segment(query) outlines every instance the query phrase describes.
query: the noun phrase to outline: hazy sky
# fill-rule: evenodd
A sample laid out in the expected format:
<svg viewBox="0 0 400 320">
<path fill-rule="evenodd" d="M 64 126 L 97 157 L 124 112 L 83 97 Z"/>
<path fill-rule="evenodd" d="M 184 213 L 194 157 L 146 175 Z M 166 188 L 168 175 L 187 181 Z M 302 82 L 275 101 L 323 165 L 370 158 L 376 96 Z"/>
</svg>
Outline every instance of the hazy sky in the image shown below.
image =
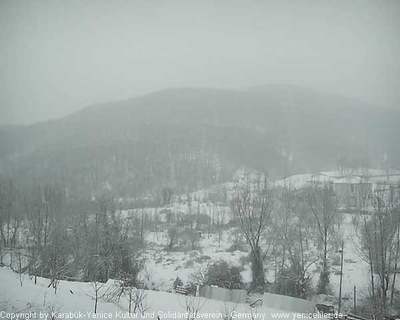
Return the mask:
<svg viewBox="0 0 400 320">
<path fill-rule="evenodd" d="M 0 0 L 0 123 L 30 123 L 60 116 L 73 112 L 90 104 L 128 98 L 164 88 L 186 86 L 193 87 L 242 88 L 271 83 L 301 84 L 318 89 L 343 94 L 376 104 L 400 107 L 400 1 L 304 1 L 199 1 L 127 1 L 84 1 Z"/>
</svg>

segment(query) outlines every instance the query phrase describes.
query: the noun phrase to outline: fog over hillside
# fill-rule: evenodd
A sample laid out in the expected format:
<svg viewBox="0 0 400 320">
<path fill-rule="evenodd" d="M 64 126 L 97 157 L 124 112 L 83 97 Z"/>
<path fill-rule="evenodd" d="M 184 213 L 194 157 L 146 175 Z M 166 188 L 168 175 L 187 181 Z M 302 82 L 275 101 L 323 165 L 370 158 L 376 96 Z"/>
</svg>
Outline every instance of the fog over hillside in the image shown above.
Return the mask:
<svg viewBox="0 0 400 320">
<path fill-rule="evenodd" d="M 1 124 L 27 124 L 67 115 L 88 105 L 135 97 L 168 88 L 185 87 L 228 89 L 236 90 L 273 83 L 295 84 L 356 98 L 372 105 L 398 108 L 400 103 L 399 82 L 399 63 L 400 47 L 398 38 L 400 5 L 397 0 L 391 0 L 381 3 L 374 1 L 348 1 L 344 3 L 311 1 L 296 3 L 281 1 L 254 1 L 250 4 L 235 0 L 228 3 L 216 1 L 158 1 L 154 5 L 144 1 L 115 3 L 106 0 L 82 2 L 73 0 L 57 3 L 47 0 L 22 2 L 5 0 L 0 3 L 0 96 Z"/>
<path fill-rule="evenodd" d="M 123 194 L 131 196 L 152 191 L 165 185 L 170 185 L 180 190 L 206 187 L 229 180 L 235 171 L 242 167 L 268 173 L 275 178 L 297 173 L 333 170 L 341 166 L 360 167 L 378 167 L 384 164 L 395 167 L 400 158 L 400 152 L 396 139 L 399 135 L 399 112 L 389 108 L 372 108 L 358 101 L 300 87 L 275 85 L 259 87 L 240 91 L 227 90 L 179 88 L 157 92 L 133 99 L 92 106 L 60 119 L 28 126 L 4 127 L 1 144 L 1 173 L 4 178 L 12 178 L 25 184 L 34 183 L 34 179 L 51 183 L 61 180 L 73 189 L 82 188 L 91 193 L 108 184 Z"/>
</svg>

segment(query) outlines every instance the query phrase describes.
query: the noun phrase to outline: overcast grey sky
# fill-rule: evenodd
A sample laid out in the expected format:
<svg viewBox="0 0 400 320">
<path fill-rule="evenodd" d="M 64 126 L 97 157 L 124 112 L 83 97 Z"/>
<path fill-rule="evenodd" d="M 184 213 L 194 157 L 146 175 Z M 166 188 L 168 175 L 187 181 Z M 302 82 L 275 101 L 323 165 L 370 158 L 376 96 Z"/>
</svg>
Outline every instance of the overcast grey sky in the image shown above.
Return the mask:
<svg viewBox="0 0 400 320">
<path fill-rule="evenodd" d="M 184 86 L 194 87 L 241 88 L 271 83 L 299 84 L 357 98 L 370 103 L 400 107 L 400 1 L 196 1 L 83 1 L 28 1 L 0 0 L 0 123 L 30 123 L 60 116 L 73 112 L 90 104 L 128 98 L 164 88 Z"/>
</svg>

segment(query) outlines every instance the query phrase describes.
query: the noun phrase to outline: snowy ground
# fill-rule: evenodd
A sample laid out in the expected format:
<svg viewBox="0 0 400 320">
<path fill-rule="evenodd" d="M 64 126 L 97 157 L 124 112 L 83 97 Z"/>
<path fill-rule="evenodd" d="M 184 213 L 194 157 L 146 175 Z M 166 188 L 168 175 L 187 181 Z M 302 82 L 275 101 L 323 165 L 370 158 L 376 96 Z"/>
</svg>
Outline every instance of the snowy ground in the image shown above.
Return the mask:
<svg viewBox="0 0 400 320">
<path fill-rule="evenodd" d="M 241 260 L 248 256 L 248 252 L 235 251 L 227 252 L 232 243 L 229 238 L 230 230 L 224 230 L 223 239 L 220 246 L 218 245 L 217 234 L 203 234 L 199 244 L 199 250 L 180 252 L 169 252 L 165 250 L 168 240 L 166 231 L 156 234 L 152 232 L 147 235 L 146 240 L 148 245 L 142 256 L 146 257 L 147 274 L 149 278 L 150 288 L 163 291 L 171 291 L 174 279 L 178 276 L 185 282 L 189 279 L 189 275 L 200 269 L 206 268 L 208 263 L 217 261 L 221 258 L 237 266 L 243 265 Z M 353 298 L 354 286 L 356 286 L 358 300 L 362 299 L 364 295 L 368 293 L 369 279 L 370 279 L 368 266 L 366 262 L 362 260 L 358 251 L 359 243 L 352 221 L 353 215 L 344 213 L 342 226 L 339 232 L 344 241 L 344 255 L 342 287 L 342 304 L 349 309 L 353 306 Z M 196 192 L 196 201 L 192 201 L 192 207 L 195 213 L 198 207 L 201 213 L 212 216 L 212 212 L 224 211 L 226 219 L 230 217 L 229 207 L 202 202 L 201 200 L 208 191 Z M 334 253 L 331 260 L 332 268 L 330 279 L 332 292 L 336 299 L 330 298 L 327 302 L 336 304 L 339 295 L 340 273 L 340 253 Z M 167 207 L 158 210 L 166 209 L 176 212 L 188 213 L 188 205 L 173 203 Z M 249 282 L 251 277 L 249 265 L 245 264 L 242 274 L 244 281 Z M 319 275 L 315 266 L 309 270 L 313 273 L 312 278 L 313 286 L 317 285 Z M 313 175 L 298 175 L 295 184 L 301 185 L 308 179 Z M 267 279 L 274 282 L 274 270 L 267 271 Z M 277 181 L 278 185 L 283 181 Z M 337 263 L 332 263 L 334 259 Z M 398 282 L 397 287 L 400 287 Z"/>
<path fill-rule="evenodd" d="M 56 294 L 52 288 L 47 288 L 49 281 L 39 277 L 36 286 L 30 277 L 25 277 L 21 287 L 19 275 L 4 267 L 0 269 L 0 319 L 20 319 L 27 315 L 33 318 L 43 318 L 52 319 L 48 316 L 51 312 L 56 313 L 56 319 L 108 319 L 141 318 L 140 315 L 128 314 L 127 302 L 121 300 L 119 304 L 100 301 L 98 307 L 97 314 L 93 314 L 94 306 L 94 290 L 89 283 L 61 281 Z M 180 294 L 152 291 L 146 291 L 148 307 L 144 318 L 174 319 L 179 318 L 189 319 L 185 313 L 189 304 L 199 307 L 197 318 L 208 318 L 223 319 L 226 312 L 233 319 L 252 319 L 251 312 L 255 319 L 272 319 L 276 318 L 293 320 L 299 317 L 295 313 L 260 307 L 252 309 L 243 304 L 224 303 L 220 301 L 193 297 L 187 298 Z M 107 285 L 102 288 L 102 293 L 112 285 Z"/>
<path fill-rule="evenodd" d="M 223 240 L 219 247 L 216 233 L 209 236 L 204 233 L 199 244 L 199 250 L 183 252 L 169 252 L 165 250 L 166 245 L 168 241 L 166 232 L 162 232 L 158 233 L 157 238 L 155 233 L 149 233 L 147 237 L 148 249 L 142 254 L 146 258 L 147 274 L 150 279 L 150 287 L 162 291 L 171 291 L 174 279 L 178 276 L 185 282 L 189 279 L 189 275 L 199 270 L 207 267 L 208 263 L 217 261 L 221 259 L 225 260 L 234 265 L 240 266 L 243 260 L 248 256 L 248 252 L 237 251 L 229 252 L 227 251 L 231 244 L 229 240 L 229 231 L 223 232 Z M 368 292 L 368 288 L 370 276 L 367 263 L 362 260 L 357 250 L 359 244 L 358 239 L 355 233 L 352 221 L 353 214 L 343 214 L 343 223 L 339 232 L 340 232 L 344 240 L 342 292 L 343 305 L 349 309 L 352 307 L 354 286 L 356 286 L 358 301 Z M 339 296 L 340 278 L 340 264 L 337 263 L 332 266 L 332 272 L 330 278 L 331 287 L 333 295 L 337 298 Z M 246 264 L 242 273 L 244 281 L 249 282 L 251 279 L 250 266 Z M 318 273 L 316 272 L 311 278 L 315 287 L 318 281 Z M 267 273 L 267 278 L 273 282 L 273 271 Z M 336 253 L 336 261 L 340 261 L 340 253 Z M 316 270 L 316 266 L 310 270 Z M 333 303 L 332 298 L 329 302 Z"/>
<path fill-rule="evenodd" d="M 219 243 L 217 234 L 211 234 L 203 233 L 196 250 L 176 251 L 169 251 L 165 249 L 168 244 L 168 235 L 166 231 L 150 232 L 146 236 L 146 247 L 141 253 L 141 257 L 145 259 L 145 268 L 143 276 L 149 288 L 148 295 L 152 310 L 182 310 L 182 297 L 172 293 L 173 281 L 179 276 L 185 284 L 189 281 L 190 275 L 204 269 L 210 264 L 221 259 L 237 266 L 242 266 L 247 259 L 249 252 L 228 250 L 232 244 L 231 234 L 233 230 L 225 230 L 222 234 L 222 241 Z M 27 275 L 20 287 L 19 276 L 4 268 L 0 269 L 0 311 L 5 308 L 14 312 L 24 310 L 39 310 L 46 311 L 51 307 L 66 311 L 72 310 L 93 311 L 93 302 L 91 297 L 93 290 L 89 284 L 68 282 L 61 282 L 60 288 L 57 294 L 47 287 L 49 280 L 41 279 L 38 285 L 34 285 Z M 356 285 L 359 300 L 368 290 L 369 276 L 368 267 L 357 252 L 358 240 L 355 234 L 351 214 L 344 214 L 343 223 L 340 232 L 344 240 L 344 254 L 342 296 L 344 306 L 350 308 L 353 302 L 353 289 Z M 207 214 L 211 217 L 217 212 L 223 212 L 227 220 L 230 216 L 229 207 L 216 205 L 207 200 L 208 194 L 225 190 L 229 199 L 233 189 L 233 182 L 190 194 L 192 201 L 191 206 L 194 214 L 198 209 L 201 214 Z M 189 209 L 183 195 L 180 202 L 174 202 L 164 208 L 144 208 L 146 214 L 152 215 L 159 214 L 163 223 L 167 220 L 161 211 L 188 213 Z M 332 267 L 330 280 L 332 291 L 335 298 L 339 296 L 340 266 L 336 263 Z M 109 303 L 101 302 L 100 310 L 113 312 L 126 311 L 126 307 Z M 208 301 L 206 310 L 217 312 L 221 311 L 221 302 Z M 247 261 L 241 274 L 245 282 L 250 282 L 251 278 L 250 267 Z M 295 185 L 304 183 L 312 175 L 298 175 L 297 180 L 293 181 Z M 130 216 L 135 215 L 137 210 L 124 210 L 121 215 Z M 315 286 L 318 280 L 318 273 L 314 272 L 312 280 Z M 274 281 L 273 271 L 267 273 L 268 280 Z M 330 299 L 328 303 L 336 303 Z M 276 181 L 277 185 L 284 182 Z M 337 253 L 336 258 L 341 256 Z M 69 290 L 74 291 L 72 295 Z"/>
<path fill-rule="evenodd" d="M 228 240 L 228 232 L 224 232 L 220 247 L 218 241 L 218 235 L 211 233 L 209 238 L 207 234 L 203 235 L 199 243 L 198 250 L 192 250 L 184 252 L 175 251 L 173 252 L 166 251 L 165 247 L 168 243 L 167 232 L 158 232 L 157 237 L 155 233 L 148 233 L 147 240 L 148 245 L 146 249 L 141 255 L 145 259 L 146 265 L 146 270 L 145 274 L 149 279 L 150 288 L 163 291 L 171 291 L 173 287 L 173 281 L 179 276 L 185 284 L 189 279 L 190 274 L 197 272 L 198 270 L 206 268 L 208 264 L 222 259 L 233 265 L 240 266 L 240 259 L 248 256 L 248 252 L 237 251 L 229 252 L 227 251 L 231 244 Z M 250 270 L 248 265 L 242 273 L 244 280 L 250 281 Z"/>
<path fill-rule="evenodd" d="M 343 222 L 340 230 L 344 241 L 344 246 L 342 288 L 342 299 L 344 300 L 344 304 L 348 306 L 352 306 L 353 300 L 353 294 L 354 286 L 356 286 L 360 299 L 363 294 L 367 292 L 370 277 L 367 263 L 360 258 L 357 248 L 359 244 L 352 221 L 353 214 L 343 214 Z M 337 298 L 339 296 L 340 278 L 340 265 L 332 266 L 333 272 L 331 273 L 330 280 L 333 293 Z M 339 253 L 336 257 L 340 257 Z"/>
<path fill-rule="evenodd" d="M 251 278 L 250 267 L 247 261 L 248 252 L 228 250 L 232 246 L 231 230 L 224 230 L 221 243 L 218 239 L 218 234 L 203 234 L 199 242 L 197 250 L 175 251 L 167 251 L 168 238 L 167 231 L 149 232 L 146 236 L 146 247 L 141 254 L 146 266 L 143 275 L 149 289 L 166 292 L 172 292 L 173 282 L 179 276 L 185 284 L 189 281 L 190 275 L 206 268 L 208 264 L 222 259 L 233 265 L 240 266 L 246 261 L 242 274 L 244 282 L 250 282 Z M 353 287 L 357 286 L 358 299 L 362 298 L 363 293 L 367 293 L 369 280 L 368 266 L 360 257 L 357 251 L 358 240 L 355 234 L 351 214 L 344 214 L 342 227 L 339 231 L 343 237 L 345 246 L 344 251 L 343 278 L 342 291 L 343 305 L 351 308 L 353 301 Z M 0 282 L 1 293 L 0 302 L 9 301 L 19 301 L 17 290 L 21 290 L 16 274 L 12 274 L 15 283 L 9 286 L 5 280 Z M 340 265 L 334 264 L 330 279 L 333 296 L 339 297 Z M 44 293 L 40 296 L 31 295 L 33 299 L 27 298 L 25 302 L 45 307 L 48 302 Z M 79 290 L 85 293 L 92 288 L 83 283 Z M 274 275 L 272 271 L 267 273 L 267 279 L 274 282 Z M 312 275 L 313 284 L 316 285 L 318 280 L 318 272 Z M 51 290 L 45 290 L 48 299 L 52 298 Z M 206 205 L 202 205 L 204 212 L 210 212 L 210 208 Z M 31 282 L 26 275 L 23 288 Z M 64 286 L 68 288 L 73 284 L 67 281 Z M 62 289 L 57 297 L 63 296 Z M 66 295 L 69 299 L 69 290 L 66 290 Z M 336 303 L 331 298 L 328 303 Z M 57 301 L 52 301 L 51 304 L 57 304 Z M 180 207 L 182 211 L 186 211 L 184 207 Z M 48 280 L 43 280 L 44 283 L 48 284 Z M 109 308 L 106 303 L 103 308 Z M 65 297 L 62 297 L 61 301 L 64 302 Z M 336 254 L 337 259 L 341 254 Z M 7 256 L 5 260 L 7 264 Z"/>
</svg>

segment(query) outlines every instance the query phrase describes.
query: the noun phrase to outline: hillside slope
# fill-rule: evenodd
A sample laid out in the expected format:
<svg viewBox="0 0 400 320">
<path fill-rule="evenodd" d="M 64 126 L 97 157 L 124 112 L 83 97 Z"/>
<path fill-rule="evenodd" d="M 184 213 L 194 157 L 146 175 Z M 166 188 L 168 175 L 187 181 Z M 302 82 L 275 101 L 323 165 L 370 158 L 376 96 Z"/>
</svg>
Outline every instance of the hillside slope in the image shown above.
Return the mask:
<svg viewBox="0 0 400 320">
<path fill-rule="evenodd" d="M 296 172 L 329 170 L 341 165 L 381 164 L 384 152 L 392 165 L 400 161 L 400 146 L 395 142 L 400 133 L 398 126 L 400 115 L 396 110 L 375 108 L 353 100 L 293 86 L 266 86 L 243 91 L 186 88 L 165 90 L 130 100 L 109 103 L 89 107 L 60 119 L 28 126 L 0 127 L 0 178 L 14 179 L 17 183 L 32 184 L 57 181 L 79 192 L 94 192 L 106 187 L 115 190 L 120 196 L 132 196 L 146 192 L 154 192 L 167 185 L 182 190 L 204 187 L 229 180 L 233 172 L 242 166 L 267 172 L 274 177 Z"/>
</svg>

